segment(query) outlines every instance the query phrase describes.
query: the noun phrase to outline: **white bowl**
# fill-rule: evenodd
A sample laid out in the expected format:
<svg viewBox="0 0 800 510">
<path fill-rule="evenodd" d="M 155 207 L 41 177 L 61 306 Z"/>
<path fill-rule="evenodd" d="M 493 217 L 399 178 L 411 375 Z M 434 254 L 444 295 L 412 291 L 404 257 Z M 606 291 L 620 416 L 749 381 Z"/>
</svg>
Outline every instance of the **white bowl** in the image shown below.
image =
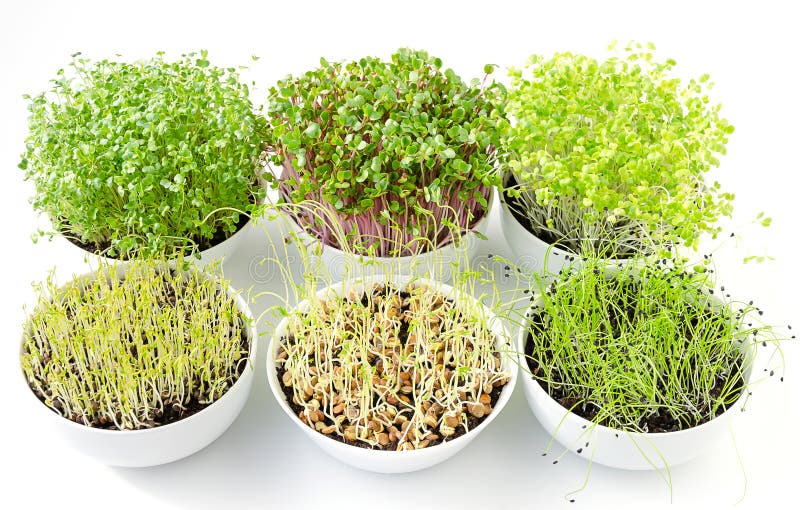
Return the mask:
<svg viewBox="0 0 800 510">
<path fill-rule="evenodd" d="M 327 269 L 332 281 L 339 281 L 349 278 L 356 278 L 369 275 L 388 274 L 399 274 L 425 276 L 447 282 L 452 282 L 454 273 L 464 269 L 466 261 L 473 262 L 483 241 L 476 232 L 484 236 L 488 233 L 489 218 L 494 200 L 494 189 L 491 190 L 484 216 L 467 232 L 456 241 L 441 247 L 415 255 L 398 257 L 371 257 L 343 250 L 322 243 L 299 227 L 291 218 L 288 222 L 289 227 L 301 240 L 305 245 L 319 248 L 320 263 Z M 316 252 L 312 247 L 310 254 Z"/>
<path fill-rule="evenodd" d="M 543 241 L 526 229 L 513 215 L 506 201 L 502 190 L 498 190 L 500 197 L 500 217 L 501 229 L 512 254 L 512 262 L 522 269 L 540 274 L 557 274 L 561 269 L 569 264 L 572 258 L 578 259 L 576 255 L 547 243 Z"/>
<path fill-rule="evenodd" d="M 269 385 L 273 394 L 286 414 L 316 444 L 328 454 L 342 462 L 357 468 L 369 471 L 383 473 L 401 473 L 425 469 L 446 460 L 454 455 L 463 448 L 487 427 L 499 414 L 510 398 L 516 382 L 517 366 L 510 356 L 503 356 L 503 370 L 509 374 L 509 380 L 503 388 L 491 413 L 476 427 L 465 434 L 452 440 L 418 450 L 400 451 L 373 450 L 345 444 L 318 432 L 302 422 L 295 414 L 289 406 L 278 379 L 275 362 L 275 356 L 279 341 L 286 333 L 288 325 L 288 318 L 284 318 L 277 326 L 269 346 L 267 356 L 267 373 Z M 391 282 L 397 285 L 404 285 L 412 279 L 408 276 L 397 276 L 373 275 L 356 281 L 349 280 L 332 285 L 317 292 L 317 298 L 327 299 L 335 295 L 340 296 L 346 295 L 351 290 L 359 291 L 371 287 L 373 283 Z M 502 321 L 488 309 L 483 307 L 486 323 L 495 336 L 500 350 L 511 350 L 509 338 Z M 451 286 L 425 279 L 418 279 L 414 281 L 430 286 L 445 295 L 460 300 L 472 300 L 477 304 L 473 297 L 457 294 Z M 310 304 L 307 300 L 297 304 L 296 310 L 306 310 Z"/>
<path fill-rule="evenodd" d="M 252 386 L 257 340 L 258 335 L 251 311 L 242 297 L 230 287 L 228 292 L 248 321 L 247 332 L 250 343 L 249 362 L 238 379 L 224 395 L 201 411 L 178 421 L 149 429 L 133 430 L 111 430 L 94 428 L 74 422 L 61 416 L 43 404 L 30 388 L 23 372 L 26 387 L 42 419 L 49 420 L 54 430 L 71 446 L 82 453 L 104 464 L 125 467 L 147 467 L 173 462 L 197 452 L 214 441 L 232 424 L 243 408 Z M 76 280 L 93 280 L 95 273 L 87 273 Z"/>
<path fill-rule="evenodd" d="M 221 242 L 207 249 L 200 251 L 200 258 L 198 259 L 193 256 L 185 256 L 186 260 L 193 263 L 199 267 L 205 267 L 216 261 L 220 261 L 223 263 L 231 257 L 236 251 L 240 249 L 244 241 L 249 236 L 249 231 L 255 229 L 258 218 L 252 217 L 243 226 L 232 235 Z M 92 269 L 96 269 L 104 265 L 120 264 L 125 265 L 126 261 L 93 253 L 86 250 L 75 244 L 62 235 L 58 235 L 53 237 L 59 240 L 69 246 L 72 251 L 79 250 L 83 255 L 83 259 Z"/>
<path fill-rule="evenodd" d="M 740 414 L 747 393 L 746 389 L 735 404 L 720 416 L 700 425 L 679 431 L 651 433 L 628 432 L 600 425 L 596 425 L 563 407 L 546 392 L 527 370 L 528 365 L 525 356 L 525 344 L 528 330 L 524 322 L 517 337 L 517 348 L 523 373 L 523 388 L 531 410 L 546 432 L 566 449 L 588 461 L 615 468 L 630 470 L 646 470 L 659 469 L 684 463 L 701 455 L 728 434 L 730 422 Z M 745 340 L 743 348 L 746 358 L 744 380 L 750 382 L 755 348 Z M 539 297 L 525 316 L 541 302 Z"/>
<path fill-rule="evenodd" d="M 498 190 L 500 205 L 500 221 L 503 234 L 512 254 L 511 262 L 521 269 L 544 276 L 555 276 L 563 269 L 569 267 L 576 269 L 581 266 L 583 259 L 578 255 L 563 248 L 559 248 L 542 240 L 525 228 L 512 213 L 506 201 L 502 190 Z M 605 264 L 612 270 L 616 267 L 621 267 L 631 263 L 635 258 L 628 259 L 605 259 Z"/>
</svg>

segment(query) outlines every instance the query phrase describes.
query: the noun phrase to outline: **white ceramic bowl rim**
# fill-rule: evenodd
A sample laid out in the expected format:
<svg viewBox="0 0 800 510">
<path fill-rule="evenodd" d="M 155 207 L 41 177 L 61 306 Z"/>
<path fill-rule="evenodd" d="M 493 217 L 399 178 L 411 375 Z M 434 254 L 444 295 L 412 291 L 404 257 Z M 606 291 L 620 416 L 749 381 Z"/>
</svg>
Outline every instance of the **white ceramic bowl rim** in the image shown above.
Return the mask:
<svg viewBox="0 0 800 510">
<path fill-rule="evenodd" d="M 520 223 L 516 216 L 512 211 L 505 198 L 505 194 L 502 189 L 498 189 L 498 193 L 500 201 L 500 205 L 505 214 L 529 235 L 543 246 L 546 246 L 548 253 L 557 256 L 568 257 L 576 261 L 581 260 L 581 255 L 569 249 L 546 242 L 533 233 L 526 227 Z M 629 264 L 637 258 L 631 257 L 629 258 L 610 258 L 604 259 L 608 264 L 625 265 Z"/>
<path fill-rule="evenodd" d="M 401 263 L 406 261 L 415 260 L 445 248 L 452 247 L 456 241 L 451 239 L 447 244 L 422 252 L 418 254 L 395 257 L 386 256 L 378 257 L 373 257 L 363 254 L 352 252 L 346 252 L 339 248 L 334 247 L 328 244 L 323 244 L 326 249 L 331 250 L 335 255 L 345 254 L 377 261 L 391 261 Z M 470 228 L 464 230 L 461 235 L 461 239 L 467 236 L 470 232 L 478 230 L 484 226 L 488 220 L 494 200 L 494 193 L 493 188 L 491 188 L 483 216 Z M 293 224 L 299 232 L 316 242 L 322 244 L 319 239 L 307 233 L 305 229 L 300 226 L 291 215 L 289 217 Z"/>
<path fill-rule="evenodd" d="M 456 438 L 420 449 L 395 451 L 371 449 L 345 443 L 332 438 L 313 429 L 301 421 L 290 408 L 281 389 L 273 385 L 272 390 L 282 408 L 299 427 L 315 432 L 323 442 L 381 457 L 401 455 L 407 457 L 419 456 L 441 447 L 469 442 L 475 434 L 485 428 L 502 410 L 510 398 L 517 380 L 517 365 L 501 353 L 504 368 L 509 374 L 508 381 L 504 386 L 491 413 L 475 427 Z M 348 285 L 353 286 L 363 285 L 375 282 L 390 282 L 405 285 L 411 282 L 427 285 L 449 298 L 468 301 L 480 307 L 485 312 L 484 323 L 494 334 L 497 345 L 509 341 L 508 334 L 500 320 L 486 307 L 477 301 L 474 297 L 457 292 L 452 286 L 426 278 L 415 278 L 405 275 L 398 275 L 391 277 L 387 275 L 374 275 L 335 283 L 316 292 L 318 298 L 328 296 Z M 277 325 L 269 350 L 266 363 L 269 378 L 273 379 L 272 374 L 277 374 L 273 360 L 277 344 L 278 333 L 283 333 L 287 327 L 289 318 L 294 311 L 306 309 L 309 305 L 309 300 L 304 300 L 297 304 L 290 314 Z"/>
<path fill-rule="evenodd" d="M 688 428 L 675 431 L 659 432 L 650 432 L 628 431 L 621 429 L 617 429 L 598 424 L 586 419 L 570 410 L 565 408 L 559 403 L 542 387 L 541 383 L 528 372 L 525 349 L 528 331 L 526 322 L 521 325 L 518 337 L 518 349 L 522 358 L 519 369 L 524 371 L 524 377 L 529 379 L 536 391 L 547 397 L 551 403 L 563 409 L 565 415 L 569 415 L 589 428 L 593 427 L 599 431 L 610 433 L 632 435 L 647 437 L 677 437 L 688 434 L 693 434 L 710 426 L 714 422 L 727 416 L 741 406 L 741 401 L 747 397 L 747 388 L 752 378 L 752 366 L 745 370 L 745 386 L 735 403 L 731 405 L 721 414 L 701 424 Z M 742 347 L 745 352 L 745 357 L 754 360 L 756 345 L 744 343 Z M 540 295 L 526 311 L 525 316 L 526 321 L 531 311 L 541 303 Z"/>
<path fill-rule="evenodd" d="M 71 420 L 62 416 L 44 404 L 34 393 L 28 382 L 25 372 L 21 370 L 21 374 L 28 392 L 43 409 L 64 422 L 69 427 L 84 430 L 90 430 L 94 433 L 102 434 L 131 436 L 151 433 L 157 430 L 165 430 L 183 423 L 190 423 L 208 411 L 213 405 L 226 399 L 233 389 L 237 387 L 244 378 L 244 371 L 222 396 L 195 413 L 182 419 L 166 424 L 151 428 L 127 430 L 119 430 L 91 427 Z M 245 329 L 249 338 L 249 349 L 248 362 L 243 370 L 254 370 L 254 360 L 256 351 L 258 334 L 254 318 L 250 309 L 241 295 L 229 285 L 226 293 L 234 300 L 238 308 L 245 317 Z M 90 271 L 74 278 L 65 285 L 71 285 L 81 281 L 95 278 L 97 271 Z M 24 347 L 24 334 L 20 346 L 20 356 Z M 200 271 L 208 277 L 210 277 L 207 273 Z"/>
<path fill-rule="evenodd" d="M 215 244 L 199 251 L 194 251 L 190 254 L 183 256 L 187 260 L 194 260 L 196 255 L 201 257 L 206 253 L 219 247 L 226 243 L 231 242 L 235 239 L 241 237 L 248 230 L 250 226 L 255 224 L 257 216 L 243 212 L 239 213 L 248 216 L 248 220 L 230 236 Z M 90 256 L 96 257 L 110 263 L 117 262 L 125 263 L 130 261 L 130 259 L 120 259 L 101 253 L 95 253 L 87 250 L 77 244 L 69 237 L 62 232 L 54 232 L 53 235 L 61 237 L 73 246 Z M 255 204 L 256 207 L 260 207 L 266 204 L 266 197 L 258 200 Z"/>
</svg>

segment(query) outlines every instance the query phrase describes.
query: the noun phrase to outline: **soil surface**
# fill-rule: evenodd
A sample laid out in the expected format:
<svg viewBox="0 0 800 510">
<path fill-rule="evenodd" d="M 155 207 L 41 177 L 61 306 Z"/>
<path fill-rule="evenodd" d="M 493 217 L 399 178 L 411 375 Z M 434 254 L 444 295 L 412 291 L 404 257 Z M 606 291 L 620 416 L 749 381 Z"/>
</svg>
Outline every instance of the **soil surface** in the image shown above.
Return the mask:
<svg viewBox="0 0 800 510">
<path fill-rule="evenodd" d="M 366 442 L 360 440 L 350 441 L 335 433 L 330 434 L 323 434 L 330 438 L 346 444 L 363 448 L 374 450 L 397 451 L 398 442 L 390 442 L 386 446 L 376 445 L 374 446 Z M 444 437 L 439 434 L 440 438 L 429 442 L 427 448 L 455 439 L 467 433 L 467 431 L 463 424 L 455 428 L 455 434 L 449 437 Z M 292 401 L 293 395 L 293 391 L 291 387 L 287 387 L 281 382 L 280 384 L 288 405 L 297 416 L 304 408 L 296 404 Z M 466 413 L 469 430 L 472 430 L 485 420 L 491 413 L 480 418 L 476 418 L 468 413 Z M 490 395 L 492 409 L 496 404 L 505 386 L 499 386 L 494 388 Z M 282 381 L 283 374 L 285 373 L 285 369 L 281 368 L 277 370 L 278 380 Z M 333 421 L 326 416 L 323 422 L 327 425 L 332 425 Z M 416 404 L 412 398 L 410 405 Z"/>
<path fill-rule="evenodd" d="M 538 382 L 547 393 L 563 407 L 592 422 L 599 410 L 595 404 L 584 399 L 582 395 L 568 393 L 564 386 L 557 383 L 564 382 L 560 374 L 554 371 L 550 374 L 556 384 L 552 385 L 538 377 L 543 368 L 531 357 L 534 345 L 534 332 L 541 337 L 541 332 L 546 330 L 545 320 L 542 314 L 536 313 L 529 317 L 530 326 L 525 344 L 526 363 L 533 379 Z M 712 417 L 707 412 L 702 420 L 690 422 L 676 420 L 665 408 L 657 408 L 657 413 L 644 419 L 638 424 L 640 431 L 657 432 L 671 432 L 691 428 L 709 421 Z M 735 380 L 732 395 L 737 395 L 735 399 L 720 406 L 713 417 L 719 416 L 734 404 L 745 387 L 745 383 L 742 373 L 743 357 L 733 362 L 732 376 Z M 636 314 L 631 306 L 618 307 L 610 307 L 607 312 L 612 325 L 623 319 L 619 314 L 626 313 L 630 319 Z M 684 334 L 688 351 L 693 340 L 691 332 L 697 320 L 686 327 Z M 715 388 L 724 388 L 729 378 L 718 374 L 715 379 Z M 713 402 L 695 402 L 695 406 L 701 409 L 710 407 Z M 607 418 L 598 422 L 598 424 L 614 428 Z M 719 398 L 719 392 L 712 391 L 712 398 Z M 545 355 L 553 355 L 551 351 L 544 351 Z M 545 362 L 554 359 L 550 356 Z"/>
</svg>

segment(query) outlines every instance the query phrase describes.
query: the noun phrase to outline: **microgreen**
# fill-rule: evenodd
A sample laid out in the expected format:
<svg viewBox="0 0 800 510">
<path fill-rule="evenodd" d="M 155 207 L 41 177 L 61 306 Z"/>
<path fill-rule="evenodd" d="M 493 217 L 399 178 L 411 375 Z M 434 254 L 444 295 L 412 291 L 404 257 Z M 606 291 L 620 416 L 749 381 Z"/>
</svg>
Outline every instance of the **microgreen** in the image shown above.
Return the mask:
<svg viewBox="0 0 800 510">
<path fill-rule="evenodd" d="M 508 381 L 509 376 L 503 369 L 496 336 L 487 328 L 485 319 L 478 309 L 448 298 L 426 285 L 412 282 L 402 287 L 380 284 L 346 295 L 312 300 L 308 309 L 291 314 L 287 336 L 281 339 L 276 360 L 282 373 L 281 380 L 292 396 L 292 402 L 300 408 L 300 418 L 318 431 L 375 447 L 391 447 L 399 450 L 423 448 L 469 430 L 473 419 L 479 419 L 489 414 L 499 389 Z"/>
<path fill-rule="evenodd" d="M 272 177 L 286 200 L 297 203 L 310 199 L 331 213 L 321 225 L 298 219 L 304 228 L 327 243 L 335 221 L 347 233 L 346 244 L 353 251 L 377 250 L 378 256 L 409 255 L 409 239 L 424 238 L 427 246 L 438 246 L 449 241 L 452 232 L 467 229 L 484 215 L 490 188 L 500 181 L 495 166 L 499 129 L 506 124 L 503 113 L 505 90 L 501 84 L 476 81 L 467 84 L 450 69 L 442 70 L 442 61 L 422 51 L 400 49 L 387 62 L 371 56 L 347 63 L 320 61 L 320 67 L 298 77 L 288 76 L 270 89 L 269 123 L 271 130 L 268 140 L 271 161 L 283 168 L 280 175 Z M 377 243 L 375 239 L 394 239 L 395 226 L 400 224 L 398 246 Z M 488 77 L 494 66 L 484 68 Z"/>
<path fill-rule="evenodd" d="M 52 276 L 39 287 L 39 305 L 28 318 L 25 328 L 21 363 L 31 389 L 49 407 L 64 417 L 89 426 L 122 430 L 148 428 L 180 419 L 217 400 L 231 387 L 246 366 L 250 347 L 245 328 L 245 317 L 227 291 L 228 283 L 192 267 L 184 271 L 170 270 L 165 263 L 152 260 L 136 260 L 127 265 L 123 276 L 118 278 L 116 265 L 102 266 L 91 279 L 73 281 L 61 288 L 56 285 Z"/>
<path fill-rule="evenodd" d="M 675 60 L 658 61 L 649 49 L 636 44 L 602 62 L 580 54 L 558 53 L 549 58 L 533 55 L 523 69 L 512 69 L 507 111 L 514 125 L 504 134 L 503 149 L 509 153 L 509 173 L 504 184 L 509 203 L 531 231 L 576 253 L 601 254 L 608 258 L 629 257 L 658 250 L 659 246 L 685 244 L 696 248 L 702 233 L 719 234 L 718 217 L 731 215 L 733 194 L 721 191 L 719 184 L 704 181 L 706 171 L 717 165 L 733 128 L 720 114 L 720 105 L 710 101 L 709 92 L 712 86 L 707 75 L 686 81 L 674 76 Z"/>
<path fill-rule="evenodd" d="M 240 82 L 237 70 L 212 67 L 204 50 L 198 55 L 191 53 L 171 63 L 160 53 L 153 59 L 131 63 L 103 60 L 92 63 L 76 53 L 68 69 L 59 70 L 49 91 L 25 98 L 29 100 L 29 133 L 20 167 L 37 188 L 32 202 L 37 211 L 48 214 L 55 230 L 94 250 L 120 258 L 142 255 L 186 253 L 211 246 L 214 239 L 235 233 L 241 212 L 253 214 L 261 192 L 257 175 L 265 120 L 253 110 L 247 85 Z"/>
<path fill-rule="evenodd" d="M 564 272 L 554 283 L 540 282 L 540 300 L 535 302 L 526 323 L 529 333 L 525 348 L 528 365 L 535 379 L 565 407 L 596 423 L 630 432 L 662 432 L 686 429 L 713 419 L 735 403 L 749 384 L 746 378 L 754 357 L 747 353 L 758 344 L 778 344 L 769 326 L 754 325 L 753 316 L 759 310 L 752 305 L 719 298 L 710 286 L 710 273 L 693 271 L 672 263 L 642 264 L 611 270 L 603 263 L 590 259 L 573 271 Z"/>
<path fill-rule="evenodd" d="M 431 446 L 466 433 L 494 410 L 500 394 L 511 375 L 502 359 L 509 347 L 508 339 L 493 328 L 497 325 L 487 312 L 500 311 L 498 307 L 481 305 L 495 296 L 477 287 L 477 271 L 470 271 L 468 259 L 459 264 L 465 270 L 453 273 L 452 292 L 446 292 L 421 276 L 393 277 L 397 272 L 398 259 L 377 271 L 372 266 L 349 265 L 341 276 L 342 288 L 331 288 L 332 278 L 316 261 L 316 246 L 306 243 L 286 224 L 287 232 L 269 236 L 271 256 L 263 261 L 278 271 L 285 292 L 257 294 L 278 300 L 263 313 L 288 322 L 286 330 L 274 339 L 273 361 L 280 388 L 293 412 L 309 426 L 322 433 L 359 446 L 384 449 L 417 449 Z M 284 214 L 281 210 L 301 208 L 302 204 L 277 204 L 275 214 Z M 296 265 L 288 263 L 300 259 L 300 275 Z M 324 295 L 318 295 L 320 288 L 329 288 Z"/>
</svg>

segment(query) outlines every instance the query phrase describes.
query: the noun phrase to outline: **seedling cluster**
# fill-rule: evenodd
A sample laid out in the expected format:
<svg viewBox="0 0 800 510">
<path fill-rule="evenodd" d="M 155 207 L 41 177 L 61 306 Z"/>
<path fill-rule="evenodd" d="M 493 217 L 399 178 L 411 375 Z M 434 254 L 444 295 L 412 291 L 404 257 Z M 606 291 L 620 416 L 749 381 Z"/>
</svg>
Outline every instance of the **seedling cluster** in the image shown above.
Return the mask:
<svg viewBox="0 0 800 510">
<path fill-rule="evenodd" d="M 488 327 L 481 309 L 462 300 L 455 301 L 426 285 L 412 282 L 403 287 L 377 284 L 363 292 L 350 291 L 348 295 L 309 300 L 307 309 L 291 314 L 287 333 L 280 341 L 276 358 L 283 389 L 301 420 L 318 431 L 349 443 L 379 449 L 412 450 L 434 445 L 468 432 L 489 414 L 509 376 L 504 370 L 497 337 Z"/>
<path fill-rule="evenodd" d="M 514 213 L 533 234 L 576 253 L 611 258 L 623 258 L 655 252 L 668 245 L 684 244 L 696 248 L 702 233 L 718 234 L 717 219 L 731 214 L 733 195 L 720 190 L 719 183 L 707 184 L 703 178 L 708 170 L 716 165 L 734 128 L 720 116 L 720 105 L 711 102 L 708 93 L 712 86 L 707 75 L 685 82 L 673 76 L 674 60 L 657 61 L 649 50 L 638 44 L 627 47 L 623 53 L 601 61 L 580 54 L 558 53 L 549 58 L 534 54 L 523 69 L 512 69 L 507 109 L 513 125 L 504 137 L 503 149 L 508 153 L 510 171 L 503 188 Z"/>
<path fill-rule="evenodd" d="M 187 254 L 207 248 L 234 233 L 240 227 L 241 213 L 253 214 L 263 192 L 258 180 L 259 159 L 266 121 L 252 108 L 248 86 L 240 82 L 236 69 L 222 69 L 210 65 L 205 51 L 169 63 L 160 52 L 155 58 L 132 63 L 103 60 L 93 63 L 76 53 L 68 70 L 60 69 L 49 91 L 29 97 L 29 134 L 20 166 L 37 189 L 32 204 L 37 211 L 48 214 L 54 229 L 89 250 L 123 259 L 134 256 Z"/>
<path fill-rule="evenodd" d="M 600 262 L 590 260 L 580 268 L 564 272 L 556 281 L 542 285 L 540 297 L 527 318 L 529 329 L 525 350 L 527 364 L 536 380 L 564 407 L 597 424 L 632 432 L 670 432 L 694 427 L 712 419 L 733 406 L 747 387 L 757 344 L 776 341 L 769 328 L 754 326 L 752 321 L 757 310 L 752 304 L 736 303 L 713 294 L 708 273 L 688 271 L 669 262 L 652 265 L 632 265 L 612 270 Z"/>
<path fill-rule="evenodd" d="M 295 218 L 301 226 L 326 243 L 336 243 L 329 231 L 338 229 L 347 232 L 346 246 L 333 246 L 378 256 L 402 256 L 431 250 L 449 241 L 453 231 L 462 232 L 484 216 L 491 187 L 500 181 L 496 164 L 499 133 L 506 122 L 502 113 L 506 90 L 497 83 L 466 83 L 450 69 L 442 70 L 442 61 L 422 51 L 400 49 L 387 62 L 371 56 L 347 63 L 320 61 L 320 67 L 297 77 L 289 76 L 269 90 L 269 160 L 283 169 L 275 178 L 284 199 L 296 203 L 311 201 L 325 213 Z M 488 76 L 494 66 L 485 67 Z"/>
<path fill-rule="evenodd" d="M 27 320 L 23 341 L 22 366 L 30 387 L 47 406 L 65 418 L 87 426 L 123 430 L 149 428 L 179 420 L 196 412 L 220 398 L 235 382 L 246 366 L 250 348 L 244 316 L 227 290 L 227 284 L 196 269 L 176 270 L 154 260 L 132 261 L 120 277 L 115 266 L 101 268 L 93 278 L 75 280 L 62 287 L 57 286 L 52 277 L 39 287 L 40 303 Z"/>
</svg>

